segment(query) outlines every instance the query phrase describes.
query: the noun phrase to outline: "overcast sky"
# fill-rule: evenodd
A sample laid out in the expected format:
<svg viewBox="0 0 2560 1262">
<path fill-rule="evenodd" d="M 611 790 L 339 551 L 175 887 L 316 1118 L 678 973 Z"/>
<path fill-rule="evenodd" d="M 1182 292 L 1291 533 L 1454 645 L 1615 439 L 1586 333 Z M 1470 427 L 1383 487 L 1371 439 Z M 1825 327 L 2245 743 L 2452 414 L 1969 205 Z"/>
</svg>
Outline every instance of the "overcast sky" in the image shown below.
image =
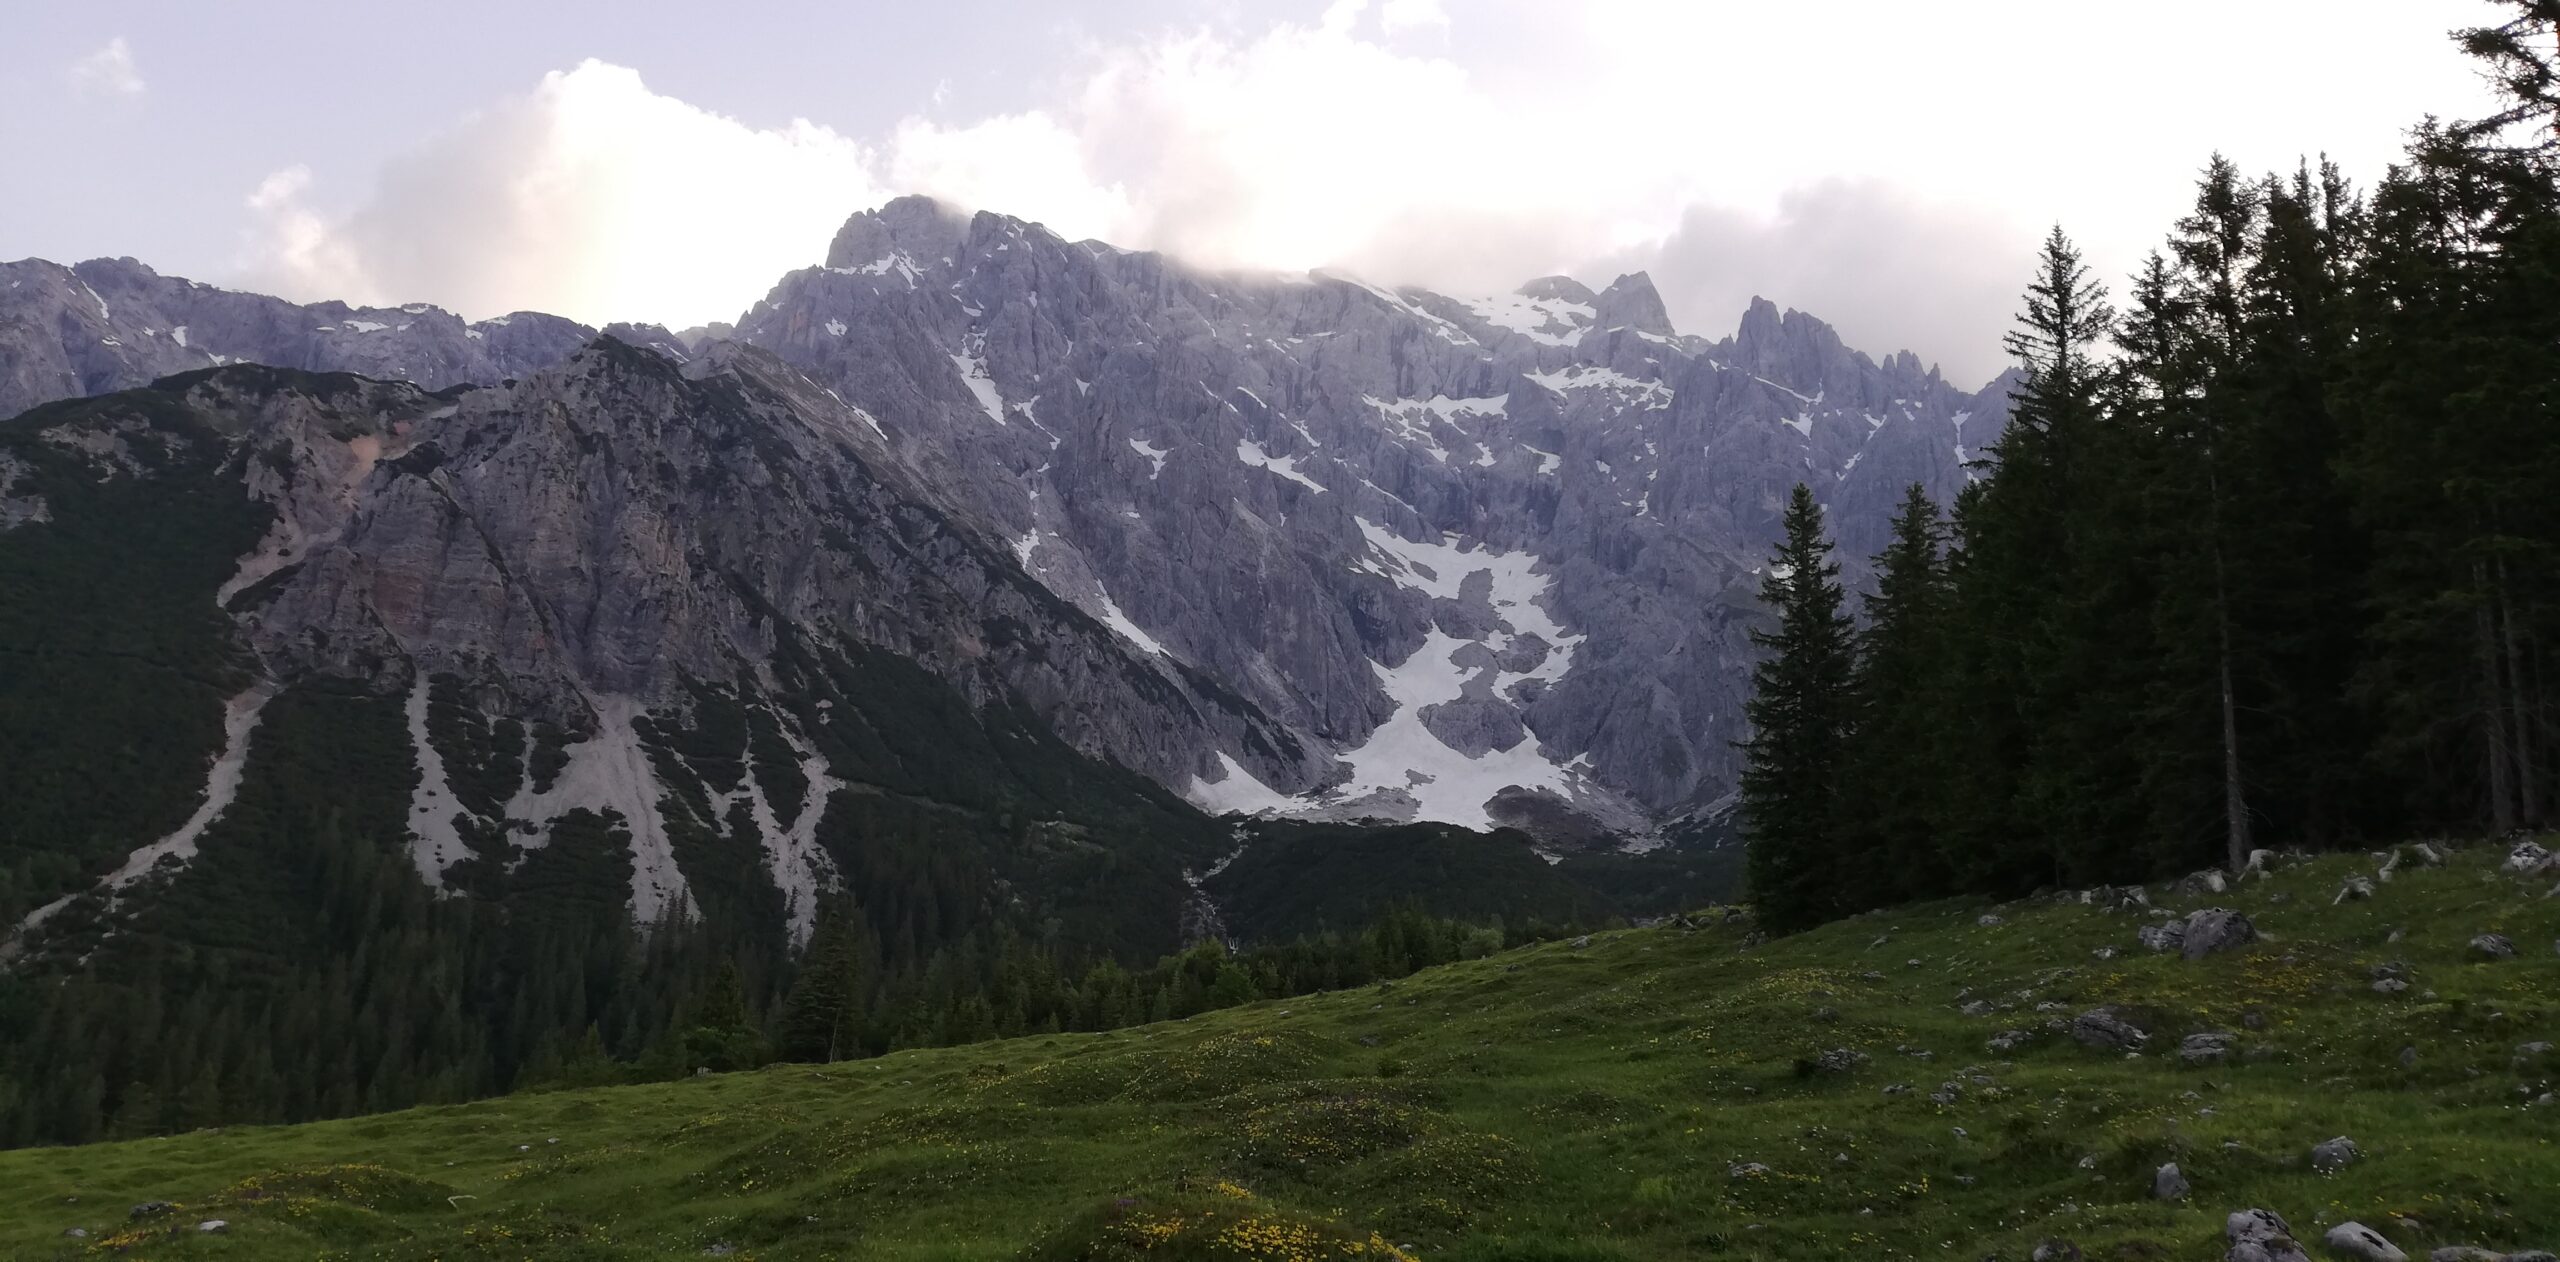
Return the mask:
<svg viewBox="0 0 2560 1262">
<path fill-rule="evenodd" d="M 0 58 L 0 258 L 133 255 L 165 272 L 307 299 L 437 302 L 476 318 L 518 308 L 683 326 L 735 316 L 786 270 L 815 262 L 847 213 L 909 191 L 1224 267 L 1345 267 L 1374 280 L 1485 294 L 1558 270 L 1601 285 L 1623 270 L 1649 269 L 1683 329 L 1721 337 L 1754 293 L 1826 318 L 1871 353 L 1911 348 L 1963 380 L 1987 378 L 2038 235 L 2059 220 L 2118 278 L 2158 241 L 2211 151 L 2263 170 L 2326 151 L 2369 183 L 2420 115 L 2477 112 L 2483 92 L 2443 33 L 2491 14 L 2487 0 L 1949 0 L 1774 4 L 1764 0 L 958 0 L 710 5 L 447 0 L 431 5 L 10 0 Z"/>
</svg>

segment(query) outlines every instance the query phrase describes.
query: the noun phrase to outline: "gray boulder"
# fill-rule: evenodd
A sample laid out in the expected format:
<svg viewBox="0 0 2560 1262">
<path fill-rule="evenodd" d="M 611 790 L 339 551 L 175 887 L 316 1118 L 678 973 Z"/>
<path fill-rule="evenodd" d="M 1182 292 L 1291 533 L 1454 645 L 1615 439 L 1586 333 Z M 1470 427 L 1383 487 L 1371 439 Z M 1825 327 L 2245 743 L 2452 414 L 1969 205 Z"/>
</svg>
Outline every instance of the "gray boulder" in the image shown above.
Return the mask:
<svg viewBox="0 0 2560 1262">
<path fill-rule="evenodd" d="M 2347 1136 L 2338 1136 L 2314 1146 L 2310 1152 L 2310 1163 L 2315 1171 L 2322 1173 L 2333 1173 L 2355 1162 L 2361 1155 L 2358 1146 Z"/>
<path fill-rule="evenodd" d="M 2325 1235 L 2324 1242 L 2330 1249 L 2344 1256 L 2367 1262 L 2407 1262 L 2406 1254 L 2372 1229 L 2353 1220 L 2333 1226 Z"/>
<path fill-rule="evenodd" d="M 2148 1033 L 2126 1020 L 2118 1009 L 2103 1007 L 2080 1014 L 2071 1024 L 2070 1033 L 2075 1041 L 2097 1050 L 2124 1051 L 2139 1050 L 2149 1039 Z"/>
<path fill-rule="evenodd" d="M 2155 1174 L 2152 1194 L 2155 1199 L 2166 1201 L 2178 1201 L 2186 1199 L 2191 1193 L 2191 1185 L 2176 1163 L 2168 1163 L 2158 1168 Z"/>
<path fill-rule="evenodd" d="M 2308 1254 L 2293 1237 L 2289 1226 L 2281 1216 L 2265 1209 L 2248 1209 L 2228 1215 L 2225 1234 L 2232 1244 L 2226 1255 L 2226 1262 L 2310 1262 Z"/>
<path fill-rule="evenodd" d="M 2137 933 L 2138 940 L 2143 947 L 2155 952 L 2167 952 L 2181 950 L 2187 926 L 2181 920 L 2160 924 L 2143 926 Z"/>
<path fill-rule="evenodd" d="M 2245 915 L 2231 909 L 2213 908 L 2196 911 L 2187 917 L 2180 947 L 2183 958 L 2189 961 L 2200 960 L 2208 955 L 2237 949 L 2257 940 L 2258 936 L 2253 924 Z"/>
<path fill-rule="evenodd" d="M 2223 1063 L 2229 1058 L 2237 1036 L 2225 1031 L 2208 1031 L 2188 1035 L 2182 1042 L 2179 1051 L 2180 1060 L 2189 1065 L 2203 1066 Z"/>
<path fill-rule="evenodd" d="M 2515 958 L 2516 950 L 2511 940 L 2504 935 L 2494 934 L 2481 934 L 2470 940 L 2467 950 L 2472 959 L 2484 962 L 2502 961 Z"/>
</svg>

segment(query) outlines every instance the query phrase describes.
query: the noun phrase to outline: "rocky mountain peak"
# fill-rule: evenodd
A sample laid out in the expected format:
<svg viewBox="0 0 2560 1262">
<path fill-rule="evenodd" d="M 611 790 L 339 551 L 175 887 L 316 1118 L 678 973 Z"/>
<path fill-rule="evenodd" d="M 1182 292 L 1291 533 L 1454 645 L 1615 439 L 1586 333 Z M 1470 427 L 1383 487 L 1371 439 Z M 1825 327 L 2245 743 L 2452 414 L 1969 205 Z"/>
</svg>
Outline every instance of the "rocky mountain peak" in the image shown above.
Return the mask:
<svg viewBox="0 0 2560 1262">
<path fill-rule="evenodd" d="M 924 267 L 956 254 L 969 232 L 972 218 L 959 210 L 920 194 L 895 198 L 873 210 L 858 212 L 849 218 L 831 243 L 825 266 L 838 269 L 863 269 L 902 256 L 914 267 Z"/>
<path fill-rule="evenodd" d="M 1596 312 L 1597 326 L 1605 330 L 1623 327 L 1664 336 L 1672 336 L 1675 332 L 1664 304 L 1647 273 L 1638 271 L 1619 277 L 1591 300 Z"/>
<path fill-rule="evenodd" d="M 1793 308 L 1783 311 L 1767 299 L 1755 296 L 1729 346 L 1729 359 L 1734 367 L 1804 389 L 1875 367 L 1866 357 L 1848 349 L 1833 328 L 1821 320 Z"/>
</svg>

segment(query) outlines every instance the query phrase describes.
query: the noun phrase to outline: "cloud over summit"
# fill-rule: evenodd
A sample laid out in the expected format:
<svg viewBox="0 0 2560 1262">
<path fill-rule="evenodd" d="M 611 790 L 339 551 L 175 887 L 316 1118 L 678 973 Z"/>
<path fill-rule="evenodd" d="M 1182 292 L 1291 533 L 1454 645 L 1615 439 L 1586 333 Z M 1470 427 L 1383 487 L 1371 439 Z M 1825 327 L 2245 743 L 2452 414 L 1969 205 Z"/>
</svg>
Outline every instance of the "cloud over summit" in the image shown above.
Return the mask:
<svg viewBox="0 0 2560 1262">
<path fill-rule="evenodd" d="M 2281 165 L 2350 131 L 2376 156 L 2395 143 L 2401 106 L 2330 102 L 2315 110 L 2239 110 L 2216 93 L 2310 94 L 2236 73 L 2154 102 L 2105 77 L 2146 65 L 2141 48 L 2097 60 L 2054 55 L 2081 35 L 2002 0 L 1941 23 L 1900 4 L 1845 0 L 1847 12 L 1812 14 L 1681 0 L 1590 0 L 1561 15 L 1536 0 L 1337 0 L 1275 20 L 1189 27 L 1057 47 L 1058 73 L 1006 110 L 954 117 L 940 87 L 923 110 L 862 136 L 807 121 L 760 127 L 651 89 L 637 69 L 593 60 L 553 73 L 365 171 L 311 156 L 256 189 L 238 279 L 304 298 L 437 301 L 477 316 L 534 307 L 590 321 L 653 320 L 677 326 L 734 318 L 786 270 L 814 263 L 845 215 L 907 191 L 1038 220 L 1065 235 L 1165 251 L 1205 266 L 1296 270 L 1323 265 L 1461 294 L 1500 292 L 1531 276 L 1649 270 L 1682 327 L 1719 336 L 1754 292 L 1822 316 L 1871 354 L 1909 348 L 1961 378 L 1987 379 L 2035 238 L 2056 218 L 2085 240 L 2102 276 L 2128 269 L 2175 213 L 2182 177 L 2218 145 L 2250 164 Z M 2226 15 L 2240 47 L 2262 26 L 2315 66 L 2320 42 L 2365 39 L 2356 29 L 2254 12 Z M 2232 118 L 2263 115 L 2285 138 L 2222 137 Z M 2020 99 L 2065 86 L 2073 111 L 2017 110 Z M 2203 9 L 2209 0 L 2161 0 L 2169 10 Z"/>
</svg>

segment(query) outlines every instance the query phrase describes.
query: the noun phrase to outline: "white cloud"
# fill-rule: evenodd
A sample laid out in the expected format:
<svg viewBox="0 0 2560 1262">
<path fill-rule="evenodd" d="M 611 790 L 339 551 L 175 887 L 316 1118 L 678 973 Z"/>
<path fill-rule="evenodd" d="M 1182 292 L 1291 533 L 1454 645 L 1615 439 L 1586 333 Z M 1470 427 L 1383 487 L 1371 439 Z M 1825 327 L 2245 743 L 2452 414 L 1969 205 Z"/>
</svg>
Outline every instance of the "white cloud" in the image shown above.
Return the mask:
<svg viewBox="0 0 2560 1262">
<path fill-rule="evenodd" d="M 1440 0 L 1385 0 L 1380 12 L 1381 29 L 1390 36 L 1409 30 L 1424 28 L 1446 29 L 1451 21 Z"/>
<path fill-rule="evenodd" d="M 75 90 L 82 94 L 132 97 L 144 94 L 148 86 L 139 71 L 126 38 L 119 35 L 110 39 L 105 45 L 73 62 L 64 73 Z"/>
<path fill-rule="evenodd" d="M 1333 0 L 1312 18 L 1171 32 L 1082 50 L 1025 107 L 981 119 L 949 119 L 938 87 L 926 112 L 861 140 L 806 122 L 762 130 L 647 90 L 635 72 L 591 60 L 391 161 L 351 214 L 322 214 L 294 179 L 259 198 L 252 276 L 300 295 L 439 301 L 476 314 L 533 306 L 590 320 L 653 319 L 676 325 L 735 317 L 787 269 L 815 262 L 844 215 L 900 192 L 921 192 L 1217 267 L 1344 266 L 1375 279 L 1485 294 L 1558 270 L 1601 284 L 1621 269 L 1651 269 L 1682 326 L 1721 335 L 1753 292 L 1830 320 L 1871 354 L 1909 347 L 1961 378 L 1987 378 L 2038 233 L 2057 218 L 2085 241 L 2101 274 L 2120 277 L 2177 214 L 2191 170 L 2218 146 L 2250 166 L 2279 165 L 2323 144 L 2369 178 L 2419 111 L 2464 109 L 2460 58 L 2412 50 L 2480 0 L 2409 0 L 2434 11 L 2361 23 L 2304 21 L 2319 0 L 2232 7 L 2224 0 L 2158 0 L 2170 18 L 2117 32 L 2106 56 L 2089 54 L 2081 26 L 2041 21 L 2032 0 L 1992 0 L 1950 16 L 1895 0 L 1848 0 L 1836 11 L 1665 0 L 1468 0 Z M 2369 66 L 2386 53 L 2411 69 L 2341 95 L 2329 68 Z M 2227 37 L 2190 47 L 2175 32 L 2210 16 Z M 2180 91 L 2157 89 L 2162 64 L 2190 69 Z"/>
<path fill-rule="evenodd" d="M 1725 333 L 1752 296 L 1764 296 L 1831 322 L 1850 346 L 1879 356 L 1909 347 L 1940 361 L 1956 385 L 1978 384 L 2000 365 L 1996 336 L 2018 306 L 2019 281 L 2005 261 L 2029 257 L 2043 229 L 1974 207 L 1933 202 L 1881 181 L 1831 180 L 1808 185 L 1784 194 L 1774 215 L 1692 204 L 1667 236 L 1617 254 L 1586 270 L 1597 276 L 1641 268 L 1649 270 L 1678 324 L 1714 337 Z"/>
<path fill-rule="evenodd" d="M 808 122 L 761 130 L 649 91 L 635 71 L 591 60 L 570 71 L 552 73 L 529 95 L 500 103 L 389 163 L 360 207 L 345 216 L 325 216 L 306 201 L 311 177 L 298 169 L 271 176 L 249 202 L 258 224 L 245 265 L 248 280 L 298 298 L 436 302 L 474 316 L 537 308 L 594 323 L 646 319 L 678 326 L 734 317 L 784 271 L 816 261 L 849 208 L 880 201 L 867 152 L 852 140 Z"/>
</svg>

